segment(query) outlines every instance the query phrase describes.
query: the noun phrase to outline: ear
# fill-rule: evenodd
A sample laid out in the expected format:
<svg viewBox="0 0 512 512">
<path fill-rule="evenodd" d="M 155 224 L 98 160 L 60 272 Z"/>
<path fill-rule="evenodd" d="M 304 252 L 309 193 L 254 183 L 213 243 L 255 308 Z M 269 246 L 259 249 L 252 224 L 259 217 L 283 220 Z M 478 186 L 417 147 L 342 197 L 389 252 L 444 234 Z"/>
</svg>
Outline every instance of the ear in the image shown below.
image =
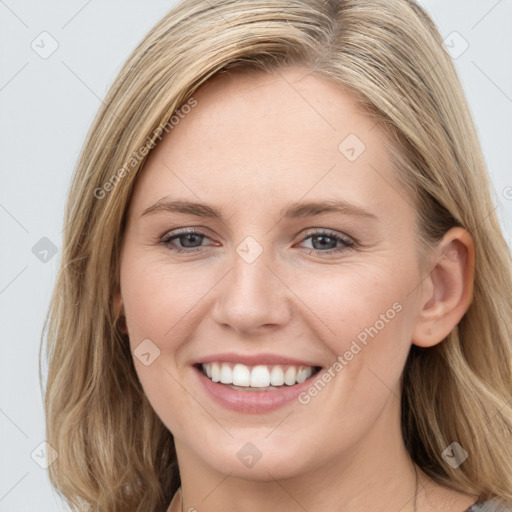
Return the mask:
<svg viewBox="0 0 512 512">
<path fill-rule="evenodd" d="M 113 300 L 114 306 L 114 313 L 116 318 L 118 319 L 116 323 L 118 331 L 122 334 L 126 335 L 128 333 L 124 311 L 124 307 L 122 301 L 122 297 L 121 292 L 119 288 L 117 288 L 114 294 Z"/>
<path fill-rule="evenodd" d="M 473 294 L 474 265 L 475 259 L 474 242 L 468 231 L 459 227 L 449 229 L 433 253 L 433 262 L 432 269 L 424 283 L 421 299 L 421 309 L 417 318 L 412 337 L 413 344 L 423 347 L 433 346 L 443 341 L 459 322 L 467 310 L 471 302 Z"/>
</svg>

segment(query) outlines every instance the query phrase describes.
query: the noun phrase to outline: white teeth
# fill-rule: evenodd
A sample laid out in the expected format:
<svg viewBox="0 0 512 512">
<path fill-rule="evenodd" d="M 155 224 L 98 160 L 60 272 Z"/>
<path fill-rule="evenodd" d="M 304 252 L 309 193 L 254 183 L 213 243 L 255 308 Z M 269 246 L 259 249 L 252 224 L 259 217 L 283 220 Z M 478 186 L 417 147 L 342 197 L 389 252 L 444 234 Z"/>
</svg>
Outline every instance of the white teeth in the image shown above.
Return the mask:
<svg viewBox="0 0 512 512">
<path fill-rule="evenodd" d="M 285 385 L 290 386 L 306 381 L 313 373 L 313 367 L 292 366 L 288 366 L 284 369 L 282 366 L 278 365 L 269 366 L 265 365 L 259 365 L 251 367 L 239 363 L 235 364 L 216 362 L 211 363 L 202 363 L 203 372 L 214 382 L 219 382 L 223 384 L 231 384 L 236 386 L 256 388 L 279 387 Z"/>
<path fill-rule="evenodd" d="M 212 375 L 211 378 L 213 382 L 219 382 L 220 380 L 220 369 L 219 364 L 214 362 L 211 366 L 211 371 Z"/>
<path fill-rule="evenodd" d="M 285 384 L 290 385 L 292 385 L 296 383 L 296 377 L 297 373 L 296 369 L 292 366 L 288 367 L 284 375 L 284 380 Z"/>
<path fill-rule="evenodd" d="M 296 379 L 298 383 L 301 383 L 308 379 L 312 374 L 312 368 L 305 368 L 301 367 L 297 375 Z"/>
<path fill-rule="evenodd" d="M 270 381 L 272 386 L 282 386 L 284 383 L 284 374 L 283 369 L 279 366 L 274 366 L 270 374 Z"/>
<path fill-rule="evenodd" d="M 232 384 L 239 386 L 249 386 L 251 378 L 251 373 L 248 367 L 244 365 L 240 364 L 236 364 L 233 369 L 233 373 Z"/>
<path fill-rule="evenodd" d="M 250 385 L 252 387 L 256 387 L 261 388 L 270 386 L 270 373 L 267 366 L 262 365 L 258 365 L 253 368 L 251 372 L 251 376 Z"/>
<path fill-rule="evenodd" d="M 220 382 L 225 384 L 229 384 L 233 382 L 233 374 L 231 369 L 229 365 L 224 363 L 221 365 L 220 374 Z"/>
</svg>

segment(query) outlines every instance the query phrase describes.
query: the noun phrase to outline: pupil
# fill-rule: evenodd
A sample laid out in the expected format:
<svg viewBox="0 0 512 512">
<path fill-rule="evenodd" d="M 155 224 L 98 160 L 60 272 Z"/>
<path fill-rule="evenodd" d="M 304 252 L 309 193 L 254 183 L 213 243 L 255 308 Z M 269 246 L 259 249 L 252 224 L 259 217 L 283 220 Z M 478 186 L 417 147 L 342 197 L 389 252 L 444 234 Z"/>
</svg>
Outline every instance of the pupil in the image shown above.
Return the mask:
<svg viewBox="0 0 512 512">
<path fill-rule="evenodd" d="M 185 239 L 186 241 L 185 246 L 189 246 L 187 245 L 190 241 L 193 245 L 194 240 L 194 236 L 195 237 L 199 236 L 195 234 L 187 234 L 185 235 Z"/>
<path fill-rule="evenodd" d="M 319 235 L 315 237 L 318 240 L 323 240 L 320 245 L 324 247 L 322 248 L 325 248 L 325 240 L 334 240 L 330 237 L 325 235 Z"/>
</svg>

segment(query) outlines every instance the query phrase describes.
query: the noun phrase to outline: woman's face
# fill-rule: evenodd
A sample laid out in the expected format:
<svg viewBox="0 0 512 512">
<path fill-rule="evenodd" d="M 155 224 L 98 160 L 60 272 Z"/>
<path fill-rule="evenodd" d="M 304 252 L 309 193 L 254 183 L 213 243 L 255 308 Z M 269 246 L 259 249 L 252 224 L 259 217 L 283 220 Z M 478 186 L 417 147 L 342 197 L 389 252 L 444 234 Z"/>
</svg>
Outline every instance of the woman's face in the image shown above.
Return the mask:
<svg viewBox="0 0 512 512">
<path fill-rule="evenodd" d="M 198 471 L 214 471 L 259 480 L 293 477 L 357 452 L 375 454 L 378 447 L 399 438 L 400 376 L 410 347 L 415 323 L 426 299 L 415 241 L 414 204 L 395 180 L 383 133 L 352 98 L 333 84 L 291 68 L 274 75 L 252 74 L 217 77 L 205 84 L 194 96 L 197 103 L 154 148 L 137 182 L 129 210 L 121 260 L 121 294 L 136 371 L 155 412 L 174 435 L 180 463 L 194 465 Z"/>
</svg>

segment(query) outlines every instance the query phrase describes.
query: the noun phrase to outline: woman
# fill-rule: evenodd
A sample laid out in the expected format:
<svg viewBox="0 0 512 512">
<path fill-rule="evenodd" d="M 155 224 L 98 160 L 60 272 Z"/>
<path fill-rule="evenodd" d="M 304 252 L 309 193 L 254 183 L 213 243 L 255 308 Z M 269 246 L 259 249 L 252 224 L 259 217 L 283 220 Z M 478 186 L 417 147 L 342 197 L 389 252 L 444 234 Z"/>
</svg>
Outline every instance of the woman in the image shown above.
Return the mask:
<svg viewBox="0 0 512 512">
<path fill-rule="evenodd" d="M 108 511 L 334 510 L 339 511 L 503 511 L 512 509 L 512 383 L 510 254 L 497 222 L 478 140 L 454 67 L 429 16 L 411 0 L 292 1 L 187 0 L 176 7 L 148 34 L 123 67 L 91 129 L 74 176 L 66 212 L 63 259 L 49 314 L 46 404 L 48 441 L 60 454 L 50 469 L 50 480 L 75 510 Z"/>
</svg>

